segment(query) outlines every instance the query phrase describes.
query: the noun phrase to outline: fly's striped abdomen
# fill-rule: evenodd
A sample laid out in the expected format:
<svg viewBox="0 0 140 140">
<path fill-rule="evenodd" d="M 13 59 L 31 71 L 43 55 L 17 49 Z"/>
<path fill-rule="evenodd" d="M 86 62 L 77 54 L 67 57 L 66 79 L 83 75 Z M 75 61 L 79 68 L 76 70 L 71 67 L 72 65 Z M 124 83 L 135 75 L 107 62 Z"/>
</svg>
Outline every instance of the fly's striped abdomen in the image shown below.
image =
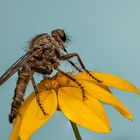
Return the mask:
<svg viewBox="0 0 140 140">
<path fill-rule="evenodd" d="M 9 121 L 11 124 L 16 117 L 17 117 L 19 109 L 23 100 L 23 97 L 25 93 L 25 91 L 30 79 L 30 67 L 27 65 L 23 67 L 20 72 L 19 75 L 16 86 L 15 91 L 15 95 L 13 97 L 13 101 L 11 107 L 11 112 L 9 116 Z"/>
</svg>

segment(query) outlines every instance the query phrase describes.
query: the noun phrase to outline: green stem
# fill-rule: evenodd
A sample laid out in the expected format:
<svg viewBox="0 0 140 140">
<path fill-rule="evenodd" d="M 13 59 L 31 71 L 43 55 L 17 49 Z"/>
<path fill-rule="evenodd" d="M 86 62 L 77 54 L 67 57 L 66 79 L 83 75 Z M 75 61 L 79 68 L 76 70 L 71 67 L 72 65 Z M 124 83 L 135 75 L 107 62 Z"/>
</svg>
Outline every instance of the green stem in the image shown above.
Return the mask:
<svg viewBox="0 0 140 140">
<path fill-rule="evenodd" d="M 82 139 L 79 132 L 77 125 L 73 122 L 69 120 L 71 124 L 72 128 L 76 138 L 76 140 L 82 140 Z"/>
</svg>

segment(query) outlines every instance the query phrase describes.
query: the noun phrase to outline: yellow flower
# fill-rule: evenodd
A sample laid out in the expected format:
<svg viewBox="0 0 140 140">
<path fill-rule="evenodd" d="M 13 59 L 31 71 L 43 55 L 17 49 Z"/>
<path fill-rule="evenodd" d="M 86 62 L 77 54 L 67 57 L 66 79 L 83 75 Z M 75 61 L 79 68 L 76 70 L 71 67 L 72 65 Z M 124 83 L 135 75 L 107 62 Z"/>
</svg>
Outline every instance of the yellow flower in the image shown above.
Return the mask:
<svg viewBox="0 0 140 140">
<path fill-rule="evenodd" d="M 137 88 L 129 82 L 123 79 L 113 75 L 103 73 L 91 72 L 92 75 L 102 82 L 98 82 L 94 80 L 85 72 L 81 72 L 78 74 L 74 75 L 71 73 L 67 73 L 71 76 L 77 80 L 82 86 L 84 88 L 85 98 L 83 98 L 83 94 L 81 88 L 75 83 L 70 79 L 63 75 L 58 73 L 51 78 L 46 78 L 41 81 L 38 85 L 39 94 L 41 105 L 42 103 L 43 108 L 47 114 L 45 117 L 37 103 L 34 93 L 31 94 L 25 101 L 20 109 L 19 114 L 14 122 L 14 126 L 9 140 L 18 140 L 19 137 L 22 140 L 29 140 L 32 134 L 43 125 L 52 117 L 56 110 L 60 110 L 70 121 L 74 122 L 79 125 L 93 131 L 101 133 L 109 133 L 111 130 L 110 124 L 105 112 L 104 108 L 101 102 L 103 102 L 111 105 L 125 117 L 132 120 L 132 115 L 124 105 L 113 95 L 109 89 L 111 87 L 123 90 L 130 92 L 135 92 L 140 94 Z"/>
</svg>

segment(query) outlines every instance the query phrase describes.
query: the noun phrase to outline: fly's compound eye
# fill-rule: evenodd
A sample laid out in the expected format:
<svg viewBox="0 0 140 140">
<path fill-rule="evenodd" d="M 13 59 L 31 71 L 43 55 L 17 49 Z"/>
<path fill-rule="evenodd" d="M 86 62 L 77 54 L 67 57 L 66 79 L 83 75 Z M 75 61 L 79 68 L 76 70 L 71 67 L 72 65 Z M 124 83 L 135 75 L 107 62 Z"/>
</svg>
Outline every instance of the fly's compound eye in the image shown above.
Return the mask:
<svg viewBox="0 0 140 140">
<path fill-rule="evenodd" d="M 64 30 L 59 29 L 55 29 L 57 30 L 54 30 L 51 32 L 52 36 L 56 36 L 55 35 L 59 36 L 61 40 L 65 43 L 67 40 L 66 34 L 65 34 Z"/>
</svg>

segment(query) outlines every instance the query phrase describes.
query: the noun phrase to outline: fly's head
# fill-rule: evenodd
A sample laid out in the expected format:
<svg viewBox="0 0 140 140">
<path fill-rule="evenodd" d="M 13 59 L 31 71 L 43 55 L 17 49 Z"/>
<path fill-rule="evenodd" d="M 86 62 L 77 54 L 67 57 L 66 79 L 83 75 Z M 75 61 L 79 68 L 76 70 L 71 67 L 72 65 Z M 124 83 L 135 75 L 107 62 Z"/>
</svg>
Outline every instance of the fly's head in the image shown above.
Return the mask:
<svg viewBox="0 0 140 140">
<path fill-rule="evenodd" d="M 57 30 L 53 30 L 51 33 L 52 37 L 54 37 L 54 38 L 60 45 L 62 50 L 63 49 L 67 54 L 67 50 L 65 49 L 65 45 L 69 40 L 69 39 L 65 32 L 63 31 L 65 30 L 59 29 L 55 29 Z"/>
</svg>

